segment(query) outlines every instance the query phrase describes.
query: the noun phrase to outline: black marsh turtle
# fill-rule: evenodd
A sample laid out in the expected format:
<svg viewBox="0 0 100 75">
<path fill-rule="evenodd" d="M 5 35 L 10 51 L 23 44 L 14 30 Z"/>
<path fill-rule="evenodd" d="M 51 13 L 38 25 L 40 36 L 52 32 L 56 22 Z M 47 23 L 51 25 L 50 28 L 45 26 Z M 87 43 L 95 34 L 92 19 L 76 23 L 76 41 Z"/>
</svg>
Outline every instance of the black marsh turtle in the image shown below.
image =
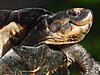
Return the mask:
<svg viewBox="0 0 100 75">
<path fill-rule="evenodd" d="M 40 8 L 24 8 L 26 9 L 14 10 L 0 10 L 0 23 L 1 27 L 0 32 L 0 66 L 1 64 L 0 70 L 1 68 L 0 73 L 3 74 L 7 73 L 5 74 L 17 75 L 17 72 L 23 75 L 68 75 L 70 74 L 68 68 L 72 63 L 77 64 L 75 65 L 79 66 L 80 74 L 83 75 L 99 75 L 100 70 L 99 65 L 98 63 L 94 61 L 94 59 L 90 57 L 90 56 L 82 46 L 78 44 L 77 43 L 81 41 L 89 31 L 92 25 L 92 21 L 93 15 L 91 11 L 92 10 L 81 8 L 74 8 L 63 11 L 60 11 L 56 13 Z M 6 69 L 5 67 L 6 65 Z"/>
</svg>

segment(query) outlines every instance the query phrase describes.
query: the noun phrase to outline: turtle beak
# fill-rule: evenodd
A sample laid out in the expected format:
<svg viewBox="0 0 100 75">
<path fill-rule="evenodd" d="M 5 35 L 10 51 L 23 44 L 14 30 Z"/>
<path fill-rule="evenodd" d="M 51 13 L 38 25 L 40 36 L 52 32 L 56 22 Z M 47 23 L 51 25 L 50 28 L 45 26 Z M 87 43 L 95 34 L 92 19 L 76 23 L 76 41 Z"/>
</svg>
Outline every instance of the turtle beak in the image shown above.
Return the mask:
<svg viewBox="0 0 100 75">
<path fill-rule="evenodd" d="M 92 25 L 93 19 L 93 14 L 91 10 L 90 9 L 78 8 L 74 8 L 72 9 L 71 9 L 67 11 L 67 15 L 68 15 L 71 22 L 78 26 L 83 26 L 88 24 Z"/>
<path fill-rule="evenodd" d="M 69 25 L 74 25 L 80 27 L 82 31 L 81 32 L 85 34 L 88 33 L 92 25 L 93 21 L 93 14 L 91 10 L 90 9 L 78 8 L 72 8 L 74 9 L 70 9 L 67 11 L 67 15 L 69 19 L 70 20 L 66 23 L 69 23 Z"/>
</svg>

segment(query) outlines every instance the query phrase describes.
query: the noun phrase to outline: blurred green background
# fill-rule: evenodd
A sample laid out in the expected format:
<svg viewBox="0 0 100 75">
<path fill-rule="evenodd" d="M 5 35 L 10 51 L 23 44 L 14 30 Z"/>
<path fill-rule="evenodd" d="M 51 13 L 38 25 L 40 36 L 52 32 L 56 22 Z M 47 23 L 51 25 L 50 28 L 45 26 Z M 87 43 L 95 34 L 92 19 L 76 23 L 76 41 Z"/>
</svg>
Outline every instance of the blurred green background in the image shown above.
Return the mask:
<svg viewBox="0 0 100 75">
<path fill-rule="evenodd" d="M 100 0 L 0 0 L 0 9 L 16 9 L 30 7 L 39 7 L 47 9 L 51 11 L 55 12 L 68 9 L 71 8 L 78 7 L 87 8 L 92 10 L 94 15 L 94 20 L 92 28 L 90 32 L 89 33 L 81 43 L 87 50 L 92 56 L 95 60 L 100 61 L 100 53 L 99 55 L 100 51 L 99 52 L 100 48 Z M 75 75 L 74 73 L 73 75 Z"/>
</svg>

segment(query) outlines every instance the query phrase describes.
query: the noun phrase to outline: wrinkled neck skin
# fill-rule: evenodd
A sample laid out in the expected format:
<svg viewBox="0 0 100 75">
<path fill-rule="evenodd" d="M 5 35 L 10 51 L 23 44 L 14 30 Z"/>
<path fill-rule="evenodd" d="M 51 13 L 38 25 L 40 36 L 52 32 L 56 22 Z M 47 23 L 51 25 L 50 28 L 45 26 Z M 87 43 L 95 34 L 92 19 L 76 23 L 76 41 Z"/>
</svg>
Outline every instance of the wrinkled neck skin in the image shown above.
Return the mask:
<svg viewBox="0 0 100 75">
<path fill-rule="evenodd" d="M 72 44 L 74 45 L 69 45 L 68 47 L 68 45 L 65 47 L 60 47 L 61 50 L 66 54 L 68 62 L 68 66 L 70 66 L 73 62 L 76 66 L 77 64 L 80 70 L 80 75 L 100 75 L 100 64 L 93 59 L 90 55 L 91 54 L 87 53 L 86 49 L 79 44 Z"/>
</svg>

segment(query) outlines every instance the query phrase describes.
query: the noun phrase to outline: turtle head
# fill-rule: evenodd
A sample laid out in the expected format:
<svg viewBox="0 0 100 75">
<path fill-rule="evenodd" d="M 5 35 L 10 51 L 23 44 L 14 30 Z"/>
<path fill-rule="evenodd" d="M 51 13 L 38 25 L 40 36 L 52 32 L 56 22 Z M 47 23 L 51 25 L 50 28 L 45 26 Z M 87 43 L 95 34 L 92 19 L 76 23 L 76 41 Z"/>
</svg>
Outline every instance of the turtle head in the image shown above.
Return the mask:
<svg viewBox="0 0 100 75">
<path fill-rule="evenodd" d="M 92 25 L 92 23 L 93 15 L 91 10 L 82 8 L 72 8 L 74 9 L 70 9 L 65 11 L 61 11 L 59 12 L 48 16 L 44 19 L 45 21 L 46 28 L 45 31 L 48 36 L 45 37 L 42 41 L 42 43 L 49 44 L 58 45 L 67 44 L 71 44 L 76 43 L 81 41 L 89 31 Z"/>
</svg>

